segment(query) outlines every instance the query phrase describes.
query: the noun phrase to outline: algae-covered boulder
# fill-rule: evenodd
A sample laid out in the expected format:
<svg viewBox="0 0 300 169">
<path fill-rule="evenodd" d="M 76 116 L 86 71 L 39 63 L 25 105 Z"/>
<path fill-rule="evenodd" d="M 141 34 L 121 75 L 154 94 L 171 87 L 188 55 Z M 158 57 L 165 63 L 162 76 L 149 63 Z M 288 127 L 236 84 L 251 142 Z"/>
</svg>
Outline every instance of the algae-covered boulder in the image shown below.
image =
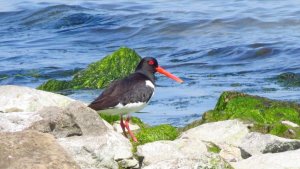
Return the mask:
<svg viewBox="0 0 300 169">
<path fill-rule="evenodd" d="M 294 127 L 286 125 L 281 121 L 289 121 L 299 125 L 300 123 L 300 105 L 296 103 L 271 100 L 263 97 L 255 96 L 237 92 L 224 92 L 219 99 L 215 109 L 207 112 L 203 115 L 201 123 L 225 120 L 230 119 L 240 119 L 247 122 L 253 123 L 252 131 L 258 131 L 264 133 L 268 133 L 283 137 L 300 139 L 300 131 L 299 127 Z"/>
<path fill-rule="evenodd" d="M 275 80 L 280 84 L 283 86 L 288 87 L 300 87 L 300 74 L 296 74 L 291 72 L 285 72 L 287 73 L 283 73 L 275 77 Z"/>
<path fill-rule="evenodd" d="M 67 89 L 75 89 L 92 88 L 94 89 L 99 88 L 103 88 L 107 87 L 110 82 L 117 79 L 122 78 L 126 76 L 134 71 L 141 58 L 134 50 L 125 47 L 121 47 L 120 49 L 98 61 L 90 64 L 87 68 L 75 74 L 71 81 L 61 81 L 52 79 L 39 86 L 38 89 L 49 91 L 57 91 Z"/>
</svg>

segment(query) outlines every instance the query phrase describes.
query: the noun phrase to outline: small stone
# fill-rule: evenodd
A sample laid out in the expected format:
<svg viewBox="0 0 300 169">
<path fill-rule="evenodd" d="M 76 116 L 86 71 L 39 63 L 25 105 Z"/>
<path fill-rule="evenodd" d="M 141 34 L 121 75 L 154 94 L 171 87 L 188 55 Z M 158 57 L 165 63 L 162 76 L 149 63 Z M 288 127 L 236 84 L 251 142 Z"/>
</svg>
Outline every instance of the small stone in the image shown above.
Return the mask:
<svg viewBox="0 0 300 169">
<path fill-rule="evenodd" d="M 130 158 L 132 159 L 124 159 L 118 162 L 119 165 L 124 168 L 139 168 L 139 162 L 134 158 Z"/>
<path fill-rule="evenodd" d="M 221 145 L 220 144 L 221 150 L 219 154 L 222 158 L 229 162 L 235 162 L 239 161 L 243 159 L 241 155 L 241 150 L 237 147 L 231 145 L 225 144 Z"/>
<path fill-rule="evenodd" d="M 286 125 L 292 127 L 299 127 L 299 125 L 290 121 L 284 120 L 286 121 L 281 121 L 281 124 Z"/>
</svg>

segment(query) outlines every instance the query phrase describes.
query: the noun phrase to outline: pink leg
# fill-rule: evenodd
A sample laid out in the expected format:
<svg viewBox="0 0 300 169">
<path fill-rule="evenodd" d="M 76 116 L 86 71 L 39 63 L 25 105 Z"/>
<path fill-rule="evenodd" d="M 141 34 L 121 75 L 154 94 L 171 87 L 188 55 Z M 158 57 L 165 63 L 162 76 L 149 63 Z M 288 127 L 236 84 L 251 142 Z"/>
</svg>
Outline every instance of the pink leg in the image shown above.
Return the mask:
<svg viewBox="0 0 300 169">
<path fill-rule="evenodd" d="M 128 131 L 129 135 L 130 135 L 134 142 L 138 142 L 136 138 L 130 129 L 129 126 L 130 117 L 128 116 L 125 122 L 125 126 Z"/>
<path fill-rule="evenodd" d="M 128 138 L 128 137 L 125 130 L 125 126 L 122 115 L 120 115 L 120 125 L 123 131 L 124 135 L 124 136 Z"/>
</svg>

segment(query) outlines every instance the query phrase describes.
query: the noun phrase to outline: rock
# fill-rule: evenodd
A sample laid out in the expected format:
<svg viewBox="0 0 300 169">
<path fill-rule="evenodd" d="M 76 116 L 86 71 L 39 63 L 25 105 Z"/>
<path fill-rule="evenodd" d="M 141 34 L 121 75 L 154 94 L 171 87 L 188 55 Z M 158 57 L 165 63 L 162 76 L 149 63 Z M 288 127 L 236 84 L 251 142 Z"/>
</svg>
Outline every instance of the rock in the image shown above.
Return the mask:
<svg viewBox="0 0 300 169">
<path fill-rule="evenodd" d="M 219 155 L 208 152 L 206 144 L 200 139 L 196 137 L 191 138 L 189 137 L 181 137 L 173 141 L 158 141 L 139 146 L 137 148 L 137 155 L 143 159 L 143 163 L 146 167 L 144 168 L 198 168 L 204 167 L 209 168 L 221 168 L 228 165 Z M 216 157 L 223 160 L 216 160 L 213 166 L 212 161 Z"/>
<path fill-rule="evenodd" d="M 80 102 L 71 102 L 67 107 L 63 109 L 58 107 L 47 107 L 41 110 L 39 113 L 43 120 L 38 121 L 33 123 L 28 129 L 34 129 L 42 132 L 51 133 L 57 138 L 75 136 L 75 135 L 80 136 L 80 135 L 89 136 L 97 136 L 104 133 L 108 130 L 107 124 L 104 123 L 100 118 L 98 114 L 93 110 L 89 108 Z"/>
<path fill-rule="evenodd" d="M 229 162 L 236 162 L 242 160 L 243 158 L 242 154 L 241 149 L 235 146 L 230 145 L 226 144 L 224 144 L 220 146 L 221 148 L 221 150 L 219 154 L 223 159 Z"/>
<path fill-rule="evenodd" d="M 268 169 L 266 168 L 273 169 L 293 169 L 300 168 L 300 150 L 296 150 L 292 151 L 288 151 L 280 153 L 270 153 L 253 156 L 244 160 L 242 160 L 236 163 L 231 163 L 232 166 L 236 169 L 254 169 L 252 168 L 259 169 Z"/>
<path fill-rule="evenodd" d="M 74 100 L 67 97 L 61 95 L 43 91 L 38 90 L 26 87 L 17 86 L 9 85 L 3 85 L 5 86 L 0 86 L 0 112 L 34 112 L 38 111 L 47 106 L 50 106 L 65 107 L 70 103 L 74 101 Z"/>
<path fill-rule="evenodd" d="M 126 76 L 134 71 L 141 58 L 134 50 L 125 47 L 121 47 L 120 49 L 98 61 L 90 64 L 87 68 L 75 74 L 73 79 L 70 81 L 61 81 L 52 79 L 39 86 L 38 89 L 49 91 L 57 91 L 65 89 L 72 89 L 95 88 L 105 88 L 112 81 Z M 122 69 L 119 69 L 121 65 Z"/>
<path fill-rule="evenodd" d="M 282 121 L 289 121 L 294 123 L 300 126 L 300 121 L 299 117 L 300 113 L 300 105 L 297 103 L 272 100 L 262 97 L 250 95 L 244 93 L 227 91 L 229 92 L 223 92 L 218 101 L 214 110 L 208 111 L 203 115 L 201 123 L 206 123 L 210 122 L 226 120 L 231 119 L 241 119 L 248 122 L 253 124 L 253 127 L 249 126 L 249 130 L 263 133 L 267 133 L 287 138 L 293 138 L 300 139 L 300 129 L 293 129 L 294 132 L 290 132 L 289 127 L 282 123 Z"/>
<path fill-rule="evenodd" d="M 120 125 L 120 121 L 116 121 L 115 123 L 114 121 L 113 128 L 114 130 L 119 133 L 123 133 L 123 131 Z M 140 127 L 139 126 L 135 124 L 129 123 L 129 129 L 130 127 L 131 131 L 135 131 L 140 129 Z"/>
<path fill-rule="evenodd" d="M 281 124 L 286 125 L 292 127 L 299 127 L 299 125 L 290 121 L 284 120 L 286 121 L 281 121 Z"/>
<path fill-rule="evenodd" d="M 121 161 L 123 165 L 132 166 L 134 165 L 132 150 L 132 146 L 127 138 L 120 134 L 114 131 L 112 126 L 100 118 L 97 113 L 80 102 L 74 101 L 63 108 L 52 106 L 43 108 L 36 112 L 26 112 L 4 113 L 0 113 L 0 123 L 1 131 L 8 131 L 13 132 L 20 131 L 25 132 L 33 130 L 54 135 L 57 139 L 58 143 L 70 154 L 81 168 L 95 169 L 100 167 L 105 168 L 118 168 L 118 162 Z"/>
<path fill-rule="evenodd" d="M 179 138 L 188 138 L 192 140 L 201 140 L 209 142 L 212 142 L 217 145 L 227 144 L 236 146 L 240 145 L 242 138 L 244 138 L 249 132 L 247 125 L 242 122 L 238 120 L 225 120 L 227 121 L 223 121 L 208 123 L 204 124 L 186 131 L 186 132 L 182 133 L 181 137 Z"/>
<path fill-rule="evenodd" d="M 139 164 L 139 160 L 138 162 L 135 158 L 130 158 L 132 159 L 124 159 L 118 162 L 119 166 L 120 166 L 127 169 L 127 168 L 131 168 L 138 169 L 140 168 Z"/>
<path fill-rule="evenodd" d="M 299 87 L 300 85 L 300 74 L 298 74 L 290 72 L 285 72 L 287 73 L 283 73 L 279 75 L 274 78 L 273 79 L 277 81 L 280 84 L 285 87 Z"/>
<path fill-rule="evenodd" d="M 178 144 L 172 141 L 157 141 L 155 142 L 149 143 L 137 147 L 137 155 L 144 158 L 142 162 L 146 165 L 155 164 L 161 161 L 169 160 L 171 159 L 184 158 L 184 156 L 183 152 L 181 152 L 179 146 L 178 148 Z"/>
<path fill-rule="evenodd" d="M 238 146 L 241 148 L 245 151 L 252 155 L 255 155 L 265 153 L 275 153 L 293 150 L 299 149 L 300 147 L 300 141 L 298 140 L 287 139 L 268 134 L 263 134 L 255 132 L 252 132 L 248 134 L 242 139 L 242 143 Z"/>
<path fill-rule="evenodd" d="M 78 136 L 62 138 L 57 139 L 59 142 L 74 158 L 78 165 L 79 164 L 81 168 L 87 168 L 91 169 L 104 168 L 119 169 L 118 162 L 123 160 L 126 162 L 127 159 L 132 159 L 133 155 L 131 151 L 132 147 L 128 139 L 112 130 L 109 130 L 104 134 L 97 136 Z M 131 163 L 126 165 L 132 165 Z"/>
<path fill-rule="evenodd" d="M 52 135 L 42 133 L 35 131 L 25 131 L 21 132 L 13 132 L 15 133 L 4 132 L 0 133 L 0 151 L 1 149 L 0 158 L 0 168 L 18 169 L 20 168 L 25 169 L 29 169 L 33 168 L 40 169 L 48 168 L 78 169 L 80 168 L 70 156 L 66 152 L 56 141 Z"/>
<path fill-rule="evenodd" d="M 213 155 L 208 156 L 202 155 L 198 155 L 202 157 L 194 158 L 179 158 L 161 161 L 157 163 L 144 167 L 144 169 L 189 169 L 193 168 L 206 169 L 232 169 L 231 165 L 226 162 L 221 158 L 217 155 L 211 154 Z"/>
<path fill-rule="evenodd" d="M 37 121 L 42 120 L 42 117 L 36 112 L 13 112 L 11 113 L 0 113 L 0 132 L 12 132 L 21 131 L 31 126 L 31 124 Z"/>
</svg>

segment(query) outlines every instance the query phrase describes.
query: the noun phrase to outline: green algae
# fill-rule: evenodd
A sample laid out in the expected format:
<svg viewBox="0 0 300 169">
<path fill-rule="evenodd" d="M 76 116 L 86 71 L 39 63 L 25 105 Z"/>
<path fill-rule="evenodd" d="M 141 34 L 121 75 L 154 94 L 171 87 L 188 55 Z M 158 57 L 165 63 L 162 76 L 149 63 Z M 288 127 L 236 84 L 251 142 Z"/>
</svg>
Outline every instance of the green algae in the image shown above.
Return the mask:
<svg viewBox="0 0 300 169">
<path fill-rule="evenodd" d="M 112 125 L 113 123 L 120 120 L 120 115 L 111 115 L 103 113 L 99 113 L 100 117 Z"/>
<path fill-rule="evenodd" d="M 137 146 L 152 142 L 158 141 L 161 140 L 174 140 L 178 137 L 180 133 L 177 128 L 174 127 L 168 124 L 164 124 L 156 126 L 141 128 L 141 130 L 135 135 L 138 141 L 136 144 L 136 142 L 132 142 L 133 147 L 132 151 L 135 152 L 137 151 Z"/>
<path fill-rule="evenodd" d="M 211 142 L 209 142 L 209 145 L 208 143 L 207 148 L 208 152 L 216 153 L 216 154 L 220 152 L 221 150 L 222 149 L 215 144 Z"/>
<path fill-rule="evenodd" d="M 281 125 L 281 121 L 286 120 L 293 122 L 300 125 L 300 105 L 296 103 L 271 100 L 263 97 L 255 96 L 237 92 L 224 92 L 220 97 L 218 101 L 214 110 L 209 111 L 204 114 L 200 123 L 204 123 L 218 121 L 232 119 L 240 119 L 244 121 L 253 123 L 254 125 L 251 129 L 252 131 L 256 131 L 264 133 L 268 133 L 279 136 L 284 137 L 291 138 L 295 138 L 299 139 L 300 137 L 298 129 L 291 133 L 290 130 L 291 128 L 282 124 Z"/>
<path fill-rule="evenodd" d="M 174 127 L 170 125 L 166 124 L 156 126 L 147 128 L 142 128 L 140 132 L 136 134 L 137 139 L 139 140 L 139 144 L 143 144 L 160 140 L 173 140 L 177 138 L 179 134 L 179 131 Z"/>
<path fill-rule="evenodd" d="M 97 89 L 106 87 L 114 80 L 125 77 L 134 71 L 141 58 L 134 50 L 124 47 L 118 48 L 118 50 L 111 54 L 96 62 L 90 64 L 87 68 L 76 73 L 71 81 L 61 81 L 52 79 L 39 86 L 38 89 L 42 90 L 51 91 L 56 91 L 68 89 Z"/>
<path fill-rule="evenodd" d="M 49 80 L 38 87 L 37 89 L 41 90 L 50 91 L 56 91 L 72 88 L 72 83 L 68 81 L 61 81 L 53 79 L 51 79 Z"/>
<path fill-rule="evenodd" d="M 120 115 L 113 115 L 102 113 L 98 114 L 100 115 L 100 117 L 112 125 L 114 122 L 119 121 L 120 121 Z M 136 124 L 137 125 L 141 128 L 144 128 L 149 126 L 143 122 L 140 118 L 132 116 L 131 118 L 130 116 L 130 121 L 132 124 Z"/>
</svg>

